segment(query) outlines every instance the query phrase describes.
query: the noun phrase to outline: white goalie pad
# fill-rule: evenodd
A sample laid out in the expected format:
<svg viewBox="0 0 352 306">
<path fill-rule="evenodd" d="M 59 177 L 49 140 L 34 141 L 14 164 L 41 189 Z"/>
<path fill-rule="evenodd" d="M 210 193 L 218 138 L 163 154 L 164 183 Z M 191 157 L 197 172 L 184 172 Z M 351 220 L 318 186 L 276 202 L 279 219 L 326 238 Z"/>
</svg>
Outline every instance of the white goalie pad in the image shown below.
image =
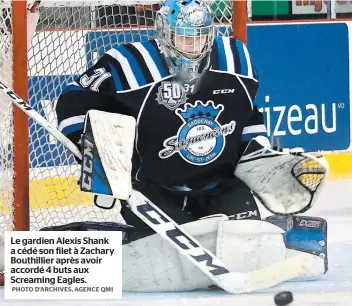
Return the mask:
<svg viewBox="0 0 352 306">
<path fill-rule="evenodd" d="M 317 199 L 328 176 L 328 164 L 326 160 L 323 156 L 314 156 L 308 153 L 294 152 L 280 152 L 264 147 L 257 141 L 253 139 L 248 146 L 238 164 L 234 174 L 245 183 L 258 197 L 266 208 L 272 212 L 278 214 L 292 214 L 301 213 L 309 209 Z"/>
<path fill-rule="evenodd" d="M 119 199 L 128 199 L 132 191 L 131 175 L 132 167 L 132 158 L 134 146 L 136 121 L 134 117 L 118 114 L 92 110 L 87 113 L 85 122 L 84 133 L 82 139 L 83 154 L 81 176 L 81 190 L 98 194 L 109 195 Z"/>
<path fill-rule="evenodd" d="M 324 260 L 318 256 L 293 250 L 287 249 L 282 235 L 283 231 L 278 227 L 268 222 L 255 220 L 230 220 L 225 216 L 216 216 L 211 218 L 204 219 L 182 225 L 185 230 L 196 238 L 206 248 L 217 255 L 231 271 L 241 272 L 245 273 L 268 267 L 268 277 L 271 278 L 269 267 L 278 263 L 277 269 L 280 269 L 282 274 L 287 273 L 293 277 L 289 280 L 301 280 L 317 278 L 324 274 Z M 158 235 L 157 234 L 138 240 L 123 246 L 123 292 L 155 292 L 203 290 L 215 285 L 212 280 L 185 258 Z M 306 258 L 304 267 L 292 267 L 290 262 L 283 264 L 285 259 L 293 259 L 303 254 Z"/>
<path fill-rule="evenodd" d="M 207 288 L 213 284 L 209 277 L 182 255 L 166 241 L 162 239 L 159 235 L 155 234 L 138 240 L 123 246 L 123 252 L 122 256 L 123 260 L 123 291 L 128 292 L 154 292 L 177 291 L 187 291 Z M 217 231 L 219 220 L 229 219 L 225 216 L 221 216 L 188 223 L 181 226 L 185 230 L 201 243 L 203 247 L 214 253 L 216 252 L 216 247 Z"/>
</svg>

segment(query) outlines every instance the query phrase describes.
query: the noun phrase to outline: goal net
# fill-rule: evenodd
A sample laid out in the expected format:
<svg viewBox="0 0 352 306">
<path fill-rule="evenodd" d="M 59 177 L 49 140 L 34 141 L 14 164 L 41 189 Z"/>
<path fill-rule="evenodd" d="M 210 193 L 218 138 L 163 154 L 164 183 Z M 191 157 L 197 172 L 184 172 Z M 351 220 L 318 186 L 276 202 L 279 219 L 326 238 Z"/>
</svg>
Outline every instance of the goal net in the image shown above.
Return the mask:
<svg viewBox="0 0 352 306">
<path fill-rule="evenodd" d="M 94 64 L 97 59 L 112 47 L 120 44 L 150 39 L 154 35 L 153 20 L 161 2 L 150 0 L 61 1 L 42 0 L 38 6 L 29 10 L 33 1 L 20 1 L 0 0 L 0 80 L 29 102 L 37 111 L 53 124 L 57 124 L 55 109 L 56 102 L 64 87 L 76 77 Z M 72 155 L 65 147 L 19 110 L 11 106 L 9 100 L 4 93 L 0 93 L 0 271 L 4 271 L 3 262 L 3 240 L 5 231 L 18 230 L 38 230 L 47 226 L 60 225 L 76 221 L 117 221 L 121 219 L 118 206 L 111 210 L 102 210 L 94 206 L 92 195 L 80 192 L 78 182 L 79 166 Z M 218 35 L 232 35 L 231 27 L 235 10 L 233 8 L 235 2 L 228 0 L 218 0 L 211 3 L 216 22 Z M 0 282 L 3 282 L 2 272 L 0 272 Z"/>
</svg>

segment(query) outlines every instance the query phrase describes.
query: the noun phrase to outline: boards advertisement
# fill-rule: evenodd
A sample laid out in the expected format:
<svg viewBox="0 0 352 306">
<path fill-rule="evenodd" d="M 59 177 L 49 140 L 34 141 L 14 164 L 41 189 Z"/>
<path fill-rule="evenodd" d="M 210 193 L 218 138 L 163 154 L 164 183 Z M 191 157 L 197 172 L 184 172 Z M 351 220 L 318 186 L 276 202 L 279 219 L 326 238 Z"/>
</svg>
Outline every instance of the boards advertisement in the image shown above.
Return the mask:
<svg viewBox="0 0 352 306">
<path fill-rule="evenodd" d="M 329 150 L 345 150 L 349 148 L 351 139 L 350 130 L 350 100 L 349 49 L 348 28 L 345 23 L 310 23 L 304 24 L 270 25 L 266 26 L 248 26 L 248 47 L 252 56 L 252 60 L 259 76 L 260 88 L 255 101 L 264 115 L 270 137 L 274 143 L 279 143 L 282 148 L 303 147 L 306 151 Z"/>
<path fill-rule="evenodd" d="M 295 0 L 293 1 L 292 2 L 292 13 L 293 15 L 316 14 L 326 14 L 327 12 L 327 6 L 328 0 Z M 352 1 L 342 0 L 337 0 L 335 1 L 336 7 L 336 13 L 351 13 L 352 11 Z"/>
</svg>

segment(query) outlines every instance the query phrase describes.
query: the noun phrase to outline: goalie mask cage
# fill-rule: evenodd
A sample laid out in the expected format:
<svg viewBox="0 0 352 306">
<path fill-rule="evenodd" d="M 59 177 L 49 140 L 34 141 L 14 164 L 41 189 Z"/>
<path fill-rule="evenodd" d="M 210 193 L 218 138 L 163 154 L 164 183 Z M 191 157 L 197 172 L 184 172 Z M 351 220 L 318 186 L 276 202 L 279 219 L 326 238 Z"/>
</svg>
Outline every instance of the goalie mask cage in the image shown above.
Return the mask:
<svg viewBox="0 0 352 306">
<path fill-rule="evenodd" d="M 145 40 L 153 37 L 153 17 L 160 6 L 160 2 L 149 0 L 62 1 L 44 0 L 32 7 L 34 1 L 28 1 L 14 0 L 0 0 L 0 80 L 12 89 L 52 123 L 56 124 L 55 104 L 65 85 L 93 64 L 98 57 L 115 45 L 127 42 Z M 46 226 L 59 225 L 76 221 L 121 221 L 118 206 L 111 210 L 102 210 L 93 205 L 93 196 L 79 191 L 78 179 L 79 169 L 73 155 L 42 128 L 18 109 L 12 106 L 5 94 L 1 92 L 0 99 L 0 285 L 4 283 L 4 232 L 14 230 L 38 230 Z M 219 0 L 212 2 L 211 6 L 214 13 L 218 35 L 234 35 L 244 41 L 246 37 L 246 1 Z"/>
</svg>

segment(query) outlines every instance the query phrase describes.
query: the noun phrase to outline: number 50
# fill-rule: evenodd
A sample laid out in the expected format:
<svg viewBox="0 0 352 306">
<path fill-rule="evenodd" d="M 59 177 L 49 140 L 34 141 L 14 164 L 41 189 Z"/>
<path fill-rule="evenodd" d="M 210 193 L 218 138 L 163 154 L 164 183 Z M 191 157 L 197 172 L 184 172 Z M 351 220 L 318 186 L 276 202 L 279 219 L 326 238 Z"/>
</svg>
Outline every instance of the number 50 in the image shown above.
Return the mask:
<svg viewBox="0 0 352 306">
<path fill-rule="evenodd" d="M 163 95 L 164 99 L 169 99 L 171 98 L 176 99 L 180 99 L 181 97 L 181 89 L 179 85 L 171 83 L 165 83 L 163 87 Z"/>
</svg>

